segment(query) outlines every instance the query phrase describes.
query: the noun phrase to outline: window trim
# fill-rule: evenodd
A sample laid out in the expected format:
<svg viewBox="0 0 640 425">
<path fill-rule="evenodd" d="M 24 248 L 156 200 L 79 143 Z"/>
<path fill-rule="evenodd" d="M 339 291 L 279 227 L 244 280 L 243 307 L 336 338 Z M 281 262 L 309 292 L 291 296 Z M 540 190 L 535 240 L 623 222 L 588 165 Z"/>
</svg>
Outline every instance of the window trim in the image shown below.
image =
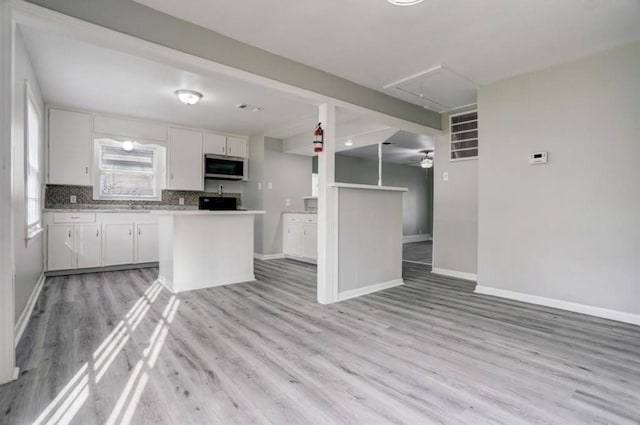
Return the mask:
<svg viewBox="0 0 640 425">
<path fill-rule="evenodd" d="M 44 196 L 43 172 L 42 161 L 44 154 L 43 149 L 43 127 L 44 125 L 42 112 L 30 85 L 29 81 L 25 79 L 24 90 L 24 141 L 24 202 L 25 210 L 24 214 L 25 224 L 25 240 L 27 246 L 44 231 L 43 222 L 43 203 Z M 30 164 L 29 159 L 31 151 L 30 143 L 29 120 L 29 107 L 31 103 L 38 119 L 38 143 L 37 147 L 38 161 L 37 167 L 38 173 L 38 218 L 36 222 L 30 225 L 29 222 L 29 184 Z"/>
<path fill-rule="evenodd" d="M 94 133 L 93 136 L 93 168 L 95 171 L 92 176 L 93 190 L 93 200 L 140 201 L 153 201 L 157 202 L 162 200 L 162 190 L 165 189 L 166 173 L 166 152 L 167 148 L 166 144 L 155 141 L 149 141 L 138 138 L 129 138 L 125 137 Z M 150 197 L 132 197 L 128 195 L 105 195 L 101 194 L 100 185 L 100 177 L 101 173 L 100 166 L 100 149 L 97 147 L 103 145 L 119 147 L 118 144 L 128 140 L 132 141 L 141 145 L 146 145 L 150 148 L 154 149 L 154 167 L 156 196 Z M 97 141 L 100 139 L 109 139 L 104 141 Z"/>
</svg>

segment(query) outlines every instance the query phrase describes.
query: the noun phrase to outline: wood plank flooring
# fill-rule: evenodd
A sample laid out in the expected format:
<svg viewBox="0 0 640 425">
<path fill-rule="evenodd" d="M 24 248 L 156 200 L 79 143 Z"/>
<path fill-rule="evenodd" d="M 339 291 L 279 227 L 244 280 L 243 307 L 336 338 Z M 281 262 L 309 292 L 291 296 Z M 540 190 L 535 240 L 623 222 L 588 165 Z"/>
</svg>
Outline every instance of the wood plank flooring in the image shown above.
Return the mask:
<svg viewBox="0 0 640 425">
<path fill-rule="evenodd" d="M 640 424 L 640 328 L 606 320 L 474 294 L 470 282 L 431 275 L 428 266 L 404 262 L 404 286 L 328 306 L 315 303 L 315 267 L 290 260 L 256 261 L 256 282 L 173 295 L 154 282 L 158 270 L 148 269 L 49 278 L 18 350 L 21 378 L 0 388 L 0 423 L 5 424 L 509 424 Z"/>
<path fill-rule="evenodd" d="M 433 241 L 423 241 L 421 242 L 407 243 L 403 244 L 403 261 L 419 263 L 428 265 L 432 265 L 433 249 Z"/>
</svg>

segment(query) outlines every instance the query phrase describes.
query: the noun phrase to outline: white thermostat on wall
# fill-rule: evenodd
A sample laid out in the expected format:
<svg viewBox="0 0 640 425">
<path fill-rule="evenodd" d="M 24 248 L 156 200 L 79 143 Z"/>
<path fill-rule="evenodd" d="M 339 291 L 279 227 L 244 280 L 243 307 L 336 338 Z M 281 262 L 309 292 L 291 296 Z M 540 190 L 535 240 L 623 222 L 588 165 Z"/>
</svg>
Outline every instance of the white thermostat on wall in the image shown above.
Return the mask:
<svg viewBox="0 0 640 425">
<path fill-rule="evenodd" d="M 529 156 L 529 163 L 533 165 L 538 164 L 543 164 L 547 163 L 548 157 L 547 152 L 534 152 L 536 153 L 531 153 Z"/>
</svg>

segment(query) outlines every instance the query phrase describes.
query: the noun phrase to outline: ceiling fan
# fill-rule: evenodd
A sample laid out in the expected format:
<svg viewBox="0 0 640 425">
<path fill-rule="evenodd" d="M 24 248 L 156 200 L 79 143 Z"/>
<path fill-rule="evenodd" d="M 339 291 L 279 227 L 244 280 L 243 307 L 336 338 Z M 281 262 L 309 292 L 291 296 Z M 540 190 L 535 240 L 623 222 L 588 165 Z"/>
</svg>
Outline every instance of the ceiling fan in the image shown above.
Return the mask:
<svg viewBox="0 0 640 425">
<path fill-rule="evenodd" d="M 422 156 L 418 159 L 405 164 L 408 165 L 418 165 L 423 168 L 427 169 L 433 167 L 434 162 L 435 154 L 433 150 L 424 150 L 419 152 Z"/>
</svg>

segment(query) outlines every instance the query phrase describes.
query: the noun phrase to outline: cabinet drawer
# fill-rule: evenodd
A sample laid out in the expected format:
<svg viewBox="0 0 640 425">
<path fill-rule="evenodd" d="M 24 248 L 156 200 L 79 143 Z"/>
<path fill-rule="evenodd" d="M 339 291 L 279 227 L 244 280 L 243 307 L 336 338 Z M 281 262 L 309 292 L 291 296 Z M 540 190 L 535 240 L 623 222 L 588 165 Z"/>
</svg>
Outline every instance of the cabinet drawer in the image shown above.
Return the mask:
<svg viewBox="0 0 640 425">
<path fill-rule="evenodd" d="M 306 214 L 287 213 L 285 216 L 285 222 L 290 223 L 317 223 L 317 214 Z"/>
<path fill-rule="evenodd" d="M 54 213 L 53 218 L 53 223 L 91 223 L 95 222 L 95 213 Z"/>
</svg>

